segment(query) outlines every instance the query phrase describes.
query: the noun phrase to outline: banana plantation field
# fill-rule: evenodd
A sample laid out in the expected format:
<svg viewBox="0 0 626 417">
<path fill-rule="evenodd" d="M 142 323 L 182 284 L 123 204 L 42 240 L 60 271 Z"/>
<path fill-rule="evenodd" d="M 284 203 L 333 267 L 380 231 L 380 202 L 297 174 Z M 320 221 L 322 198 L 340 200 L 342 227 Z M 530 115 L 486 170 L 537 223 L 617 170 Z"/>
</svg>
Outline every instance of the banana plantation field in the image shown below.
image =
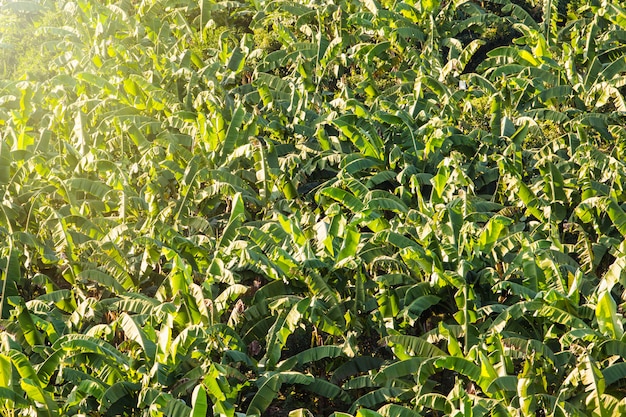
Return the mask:
<svg viewBox="0 0 626 417">
<path fill-rule="evenodd" d="M 626 1 L 610 0 L 238 0 L 0 0 L 0 416 L 111 416 L 226 417 L 609 416 L 626 415 L 626 103 Z"/>
</svg>

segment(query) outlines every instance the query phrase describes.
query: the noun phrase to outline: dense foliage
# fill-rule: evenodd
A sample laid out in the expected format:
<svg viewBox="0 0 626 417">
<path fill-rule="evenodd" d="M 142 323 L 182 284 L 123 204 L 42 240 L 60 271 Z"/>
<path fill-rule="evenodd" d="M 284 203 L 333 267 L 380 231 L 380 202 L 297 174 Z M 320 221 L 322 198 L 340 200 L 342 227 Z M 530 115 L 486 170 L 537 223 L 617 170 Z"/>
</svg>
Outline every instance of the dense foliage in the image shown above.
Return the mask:
<svg viewBox="0 0 626 417">
<path fill-rule="evenodd" d="M 92 416 L 323 415 L 372 417 L 518 415 L 522 416 L 619 415 L 626 413 L 626 347 L 623 312 L 626 283 L 626 101 L 626 3 L 621 1 L 387 0 L 286 1 L 136 0 L 0 0 L 0 265 L 2 280 L 0 343 L 0 410 L 6 416 Z"/>
</svg>

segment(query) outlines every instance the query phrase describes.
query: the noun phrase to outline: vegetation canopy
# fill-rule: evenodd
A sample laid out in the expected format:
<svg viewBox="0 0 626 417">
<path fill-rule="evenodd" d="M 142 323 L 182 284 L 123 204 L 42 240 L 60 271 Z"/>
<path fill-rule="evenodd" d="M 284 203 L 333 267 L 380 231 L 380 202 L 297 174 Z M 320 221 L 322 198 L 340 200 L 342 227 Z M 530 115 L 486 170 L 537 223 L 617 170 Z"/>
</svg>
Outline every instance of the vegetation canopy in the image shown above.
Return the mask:
<svg viewBox="0 0 626 417">
<path fill-rule="evenodd" d="M 381 417 L 456 416 L 609 416 L 626 414 L 626 343 L 623 318 L 626 284 L 626 2 L 613 0 L 365 0 L 227 0 L 0 0 L 0 414 L 4 416 L 288 416 Z"/>
</svg>

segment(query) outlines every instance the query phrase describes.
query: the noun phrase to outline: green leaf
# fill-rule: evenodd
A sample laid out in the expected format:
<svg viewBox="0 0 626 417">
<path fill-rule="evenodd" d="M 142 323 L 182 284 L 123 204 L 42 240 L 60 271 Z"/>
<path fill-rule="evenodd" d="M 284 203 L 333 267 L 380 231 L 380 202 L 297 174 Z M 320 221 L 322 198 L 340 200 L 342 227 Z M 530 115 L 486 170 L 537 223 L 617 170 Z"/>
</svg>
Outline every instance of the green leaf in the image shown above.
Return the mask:
<svg viewBox="0 0 626 417">
<path fill-rule="evenodd" d="M 243 198 L 241 193 L 236 193 L 233 198 L 230 216 L 228 223 L 221 236 L 217 246 L 222 247 L 227 245 L 235 239 L 237 228 L 239 228 L 245 219 L 245 211 Z"/>
<path fill-rule="evenodd" d="M 199 384 L 194 388 L 191 399 L 192 409 L 190 417 L 206 417 L 208 409 L 207 393 L 203 385 Z"/>
<path fill-rule="evenodd" d="M 349 139 L 364 156 L 374 158 L 383 162 L 385 146 L 379 134 L 373 129 L 365 127 L 361 127 L 357 124 L 354 123 L 354 116 L 343 116 L 334 120 L 333 119 L 333 124 Z"/>
<path fill-rule="evenodd" d="M 100 410 L 105 411 L 112 407 L 115 404 L 119 402 L 126 408 L 136 407 L 137 403 L 135 396 L 141 387 L 141 385 L 125 381 L 119 381 L 110 386 L 104 393 L 100 401 Z"/>
<path fill-rule="evenodd" d="M 243 68 L 245 64 L 245 55 L 239 47 L 235 47 L 232 52 L 227 64 L 227 68 L 236 73 L 240 72 Z"/>
<path fill-rule="evenodd" d="M 2 140 L 0 144 L 0 185 L 6 185 L 10 183 L 11 177 L 11 170 L 10 172 L 12 158 L 11 154 L 11 150 L 6 141 Z"/>
<path fill-rule="evenodd" d="M 52 302 L 58 308 L 68 313 L 72 313 L 76 310 L 77 306 L 74 295 L 74 291 L 63 289 L 49 292 L 38 297 L 38 300 L 47 301 Z"/>
<path fill-rule="evenodd" d="M 13 389 L 3 388 L 5 387 L 0 387 L 0 399 L 4 400 L 8 404 L 14 403 L 12 405 L 17 409 L 23 409 L 27 408 L 31 405 L 23 397 L 23 393 L 17 392 Z M 43 411 L 41 415 L 45 415 L 45 411 Z"/>
<path fill-rule="evenodd" d="M 441 358 L 435 361 L 435 366 L 451 370 L 467 377 L 474 382 L 478 382 L 481 377 L 481 368 L 469 360 L 461 357 L 447 356 L 449 357 Z"/>
<path fill-rule="evenodd" d="M 590 355 L 586 355 L 583 360 L 585 368 L 582 372 L 582 382 L 586 387 L 586 392 L 589 392 L 587 401 L 594 401 L 598 411 L 599 411 L 601 416 L 608 416 L 605 403 L 602 397 L 604 393 L 606 385 L 603 374 L 599 369 L 594 359 Z"/>
<path fill-rule="evenodd" d="M 395 212 L 399 214 L 403 214 L 407 212 L 408 208 L 404 202 L 398 198 L 390 194 L 386 197 L 381 197 L 373 198 L 366 203 L 366 209 L 379 210 L 384 210 L 391 211 Z"/>
<path fill-rule="evenodd" d="M 503 375 L 505 376 L 500 376 L 492 380 L 489 384 L 486 389 L 486 393 L 494 393 L 498 392 L 511 393 L 515 393 L 517 390 L 517 384 L 518 380 L 516 376 L 510 375 Z M 504 395 L 505 399 L 508 395 Z"/>
<path fill-rule="evenodd" d="M 393 386 L 394 380 L 399 379 L 405 376 L 417 373 L 423 361 L 423 358 L 417 357 L 402 359 L 399 361 L 384 367 L 374 376 L 374 381 L 377 385 L 386 386 Z"/>
<path fill-rule="evenodd" d="M 245 110 L 241 107 L 237 107 L 233 115 L 227 130 L 224 141 L 222 145 L 221 154 L 222 158 L 225 158 L 232 153 L 236 146 L 243 144 L 243 140 L 247 140 L 248 139 L 243 137 L 240 131 L 246 115 Z"/>
<path fill-rule="evenodd" d="M 483 229 L 479 237 L 478 242 L 480 249 L 485 253 L 489 253 L 501 236 L 513 222 L 511 218 L 499 215 L 491 217 Z"/>
<path fill-rule="evenodd" d="M 132 317 L 123 312 L 120 316 L 119 321 L 126 337 L 131 340 L 133 340 L 139 344 L 143 350 L 148 363 L 152 363 L 155 361 L 156 351 L 156 343 L 150 339 L 146 333 L 135 321 Z"/>
<path fill-rule="evenodd" d="M 448 356 L 446 353 L 427 341 L 420 337 L 404 335 L 390 335 L 385 339 L 394 350 L 401 360 L 404 359 L 408 359 L 407 355 L 425 358 L 428 358 L 440 356 Z"/>
<path fill-rule="evenodd" d="M 396 404 L 387 404 L 376 411 L 384 417 L 417 417 L 422 416 L 418 412 L 404 406 Z"/>
<path fill-rule="evenodd" d="M 259 389 L 252 399 L 246 411 L 246 415 L 253 416 L 260 416 L 269 406 L 276 397 L 282 385 L 282 382 L 280 374 L 275 374 L 266 379 L 259 388 Z"/>
<path fill-rule="evenodd" d="M 443 195 L 444 190 L 449 183 L 450 174 L 450 170 L 448 166 L 442 164 L 439 168 L 436 175 L 431 179 L 431 183 L 432 183 L 436 192 L 437 197 L 441 199 Z"/>
<path fill-rule="evenodd" d="M 518 129 L 511 137 L 511 142 L 513 142 L 517 147 L 517 149 L 521 149 L 521 147 L 528 133 L 529 129 L 529 124 L 524 122 L 523 126 Z"/>
<path fill-rule="evenodd" d="M 123 285 L 115 278 L 109 274 L 100 270 L 94 269 L 87 269 L 80 272 L 76 277 L 83 282 L 87 282 L 92 281 L 103 285 L 104 287 L 109 289 L 113 292 L 119 294 L 124 294 L 126 291 Z"/>
<path fill-rule="evenodd" d="M 607 289 L 599 296 L 595 311 L 599 329 L 603 333 L 614 339 L 620 340 L 624 333 L 623 325 L 617 314 L 617 305 L 611 294 Z"/>
<path fill-rule="evenodd" d="M 280 363 L 283 364 L 290 363 L 291 368 L 318 361 L 327 358 L 334 358 L 344 356 L 343 347 L 339 346 L 328 345 L 326 346 L 318 346 L 303 351 Z M 283 369 L 279 363 L 278 370 L 285 371 L 290 369 Z"/>
<path fill-rule="evenodd" d="M 298 325 L 304 313 L 307 309 L 310 303 L 310 299 L 303 299 L 298 302 L 292 307 L 288 313 L 282 312 L 277 318 L 274 324 L 269 331 L 266 340 L 266 352 L 264 364 L 267 370 L 273 370 L 280 359 L 283 347 L 284 347 L 288 337 L 295 329 Z"/>
<path fill-rule="evenodd" d="M 391 289 L 388 289 L 383 291 L 377 296 L 377 300 L 379 307 L 380 312 L 384 318 L 392 318 L 397 316 L 399 311 L 399 298 L 395 290 Z"/>
<path fill-rule="evenodd" d="M 3 354 L 0 354 L 0 387 L 8 388 L 12 388 L 13 383 L 12 372 L 13 369 L 11 363 L 11 358 Z"/>
<path fill-rule="evenodd" d="M 327 187 L 320 190 L 320 195 L 327 196 L 337 201 L 352 211 L 353 213 L 357 213 L 361 212 L 364 208 L 363 202 L 356 197 L 351 193 L 342 189 L 334 187 Z"/>
<path fill-rule="evenodd" d="M 21 300 L 21 304 L 17 308 L 17 318 L 19 323 L 25 339 L 30 346 L 43 345 L 43 338 L 38 329 L 37 329 L 29 311 Z"/>
<path fill-rule="evenodd" d="M 518 189 L 517 194 L 520 199 L 524 204 L 529 213 L 539 220 L 543 220 L 544 218 L 543 214 L 540 210 L 541 205 L 539 200 L 532 190 L 522 181 L 518 179 L 517 183 Z"/>
<path fill-rule="evenodd" d="M 421 2 L 421 7 L 424 12 L 429 14 L 434 12 L 439 6 L 440 2 L 439 0 L 420 0 Z"/>
<path fill-rule="evenodd" d="M 329 284 L 327 279 L 324 277 L 322 277 L 316 270 L 306 271 L 305 281 L 313 295 L 323 298 L 324 301 L 331 303 L 332 307 L 339 304 L 339 296 L 334 288 Z"/>
<path fill-rule="evenodd" d="M 61 337 L 53 344 L 52 348 L 56 350 L 61 349 L 76 354 L 80 352 L 91 353 L 102 355 L 111 366 L 124 367 L 128 367 L 129 365 L 127 357 L 120 352 L 113 346 L 109 343 L 105 341 L 88 335 L 76 334 L 69 334 Z"/>
<path fill-rule="evenodd" d="M 495 137 L 499 137 L 502 132 L 502 99 L 500 95 L 494 95 L 491 99 L 491 120 L 490 124 L 491 130 L 491 134 Z"/>
<path fill-rule="evenodd" d="M 622 236 L 626 237 L 626 213 L 616 201 L 612 199 L 608 200 L 604 200 L 605 204 L 604 207 L 610 218 Z"/>
<path fill-rule="evenodd" d="M 65 356 L 66 356 L 66 352 L 62 350 L 57 350 L 46 358 L 42 364 L 38 366 L 37 372 L 37 376 L 42 385 L 47 386 L 55 372 L 59 371 L 59 366 L 62 362 Z"/>
<path fill-rule="evenodd" d="M 494 367 L 489 360 L 489 358 L 480 350 L 479 354 L 481 366 L 480 367 L 480 377 L 478 383 L 485 392 L 489 386 L 498 376 L 498 375 Z"/>
<path fill-rule="evenodd" d="M 35 382 L 28 378 L 23 378 L 20 382 L 22 388 L 26 393 L 26 395 L 36 403 L 43 405 L 44 407 L 38 408 L 37 416 L 50 416 L 50 417 L 59 415 L 58 412 L 58 406 L 52 394 L 41 388 L 37 382 Z"/>
<path fill-rule="evenodd" d="M 330 399 L 337 399 L 345 403 L 349 403 L 351 400 L 350 396 L 339 387 L 336 385 L 330 382 L 320 378 L 315 378 L 313 381 L 305 385 L 305 389 L 319 396 Z"/>
<path fill-rule="evenodd" d="M 380 414 L 372 410 L 366 409 L 368 408 L 362 408 L 358 410 L 355 417 L 382 417 Z"/>
<path fill-rule="evenodd" d="M 453 404 L 444 396 L 440 394 L 436 393 L 426 393 L 426 394 L 419 396 L 417 400 L 416 405 L 422 407 L 443 412 L 443 413 L 448 414 L 453 410 Z"/>
<path fill-rule="evenodd" d="M 622 379 L 626 378 L 626 362 L 620 362 L 609 366 L 603 369 L 602 373 L 605 383 L 607 387 Z"/>
<path fill-rule="evenodd" d="M 380 368 L 384 361 L 380 358 L 365 356 L 356 356 L 343 364 L 335 368 L 330 380 L 333 383 L 337 384 L 341 381 L 351 376 L 364 372 Z"/>
<path fill-rule="evenodd" d="M 365 408 L 359 408 L 360 407 L 374 407 L 398 397 L 406 392 L 406 390 L 402 388 L 392 387 L 386 387 L 384 388 L 380 388 L 363 395 L 355 401 L 350 409 L 351 414 L 358 409 L 359 409 L 357 416 L 360 413 L 365 416 L 379 416 L 381 415 Z M 368 413 L 363 413 L 366 409 Z"/>
<path fill-rule="evenodd" d="M 9 240 L 10 247 L 9 248 L 9 253 L 6 260 L 6 266 L 2 274 L 2 292 L 0 295 L 0 301 L 1 319 L 8 319 L 10 312 L 10 306 L 8 301 L 10 298 L 19 296 L 17 285 L 21 278 L 20 267 L 17 250 Z"/>
<path fill-rule="evenodd" d="M 39 380 L 36 372 L 31 363 L 29 362 L 28 357 L 21 352 L 14 350 L 10 350 L 7 355 L 11 360 L 16 369 L 23 380 L 28 380 L 30 384 L 37 384 L 41 389 L 43 384 Z"/>
<path fill-rule="evenodd" d="M 337 257 L 336 261 L 339 262 L 347 258 L 352 257 L 356 254 L 358 246 L 360 242 L 361 235 L 358 231 L 355 225 L 352 224 L 345 228 L 345 237 L 342 243 L 340 251 Z"/>
</svg>

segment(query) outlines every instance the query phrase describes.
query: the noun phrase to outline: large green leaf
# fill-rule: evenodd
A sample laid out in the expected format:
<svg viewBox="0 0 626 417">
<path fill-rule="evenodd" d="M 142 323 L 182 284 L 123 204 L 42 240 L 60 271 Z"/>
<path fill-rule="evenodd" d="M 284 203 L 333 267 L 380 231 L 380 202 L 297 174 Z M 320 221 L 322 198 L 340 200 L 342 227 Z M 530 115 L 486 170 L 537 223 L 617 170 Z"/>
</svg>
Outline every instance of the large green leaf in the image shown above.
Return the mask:
<svg viewBox="0 0 626 417">
<path fill-rule="evenodd" d="M 2 293 L 0 296 L 0 307 L 2 316 L 1 317 L 5 319 L 9 317 L 9 313 L 11 308 L 9 301 L 10 299 L 14 299 L 19 295 L 17 287 L 17 283 L 21 279 L 20 266 L 18 258 L 17 248 L 15 248 L 13 244 L 10 244 L 10 248 L 8 256 L 6 259 L 5 267 L 2 276 Z"/>
<path fill-rule="evenodd" d="M 52 394 L 40 387 L 38 383 L 28 378 L 24 378 L 19 382 L 28 397 L 36 404 L 41 404 L 42 406 L 38 408 L 37 415 L 48 416 L 58 416 L 58 406 Z"/>
<path fill-rule="evenodd" d="M 599 330 L 614 339 L 620 340 L 624 332 L 623 328 L 623 324 L 617 314 L 617 307 L 614 299 L 609 291 L 604 291 L 599 297 L 595 312 L 598 323 Z"/>
<path fill-rule="evenodd" d="M 391 335 L 386 338 L 387 341 L 401 360 L 406 359 L 411 356 L 427 358 L 431 358 L 439 356 L 447 356 L 446 353 L 424 339 L 420 337 L 404 335 Z"/>
<path fill-rule="evenodd" d="M 125 335 L 128 339 L 133 340 L 139 344 L 143 350 L 145 355 L 149 362 L 149 363 L 155 361 L 157 347 L 155 341 L 151 340 L 147 333 L 139 325 L 134 318 L 123 312 L 119 320 Z"/>
<path fill-rule="evenodd" d="M 100 407 L 101 411 L 106 411 L 114 405 L 118 405 L 124 409 L 128 409 L 133 408 L 137 405 L 137 401 L 135 397 L 141 385 L 125 381 L 119 381 L 110 386 L 104 393 L 100 401 Z"/>
<path fill-rule="evenodd" d="M 206 417 L 208 409 L 207 394 L 205 388 L 201 385 L 197 385 L 192 394 L 192 408 L 191 417 Z"/>
</svg>

